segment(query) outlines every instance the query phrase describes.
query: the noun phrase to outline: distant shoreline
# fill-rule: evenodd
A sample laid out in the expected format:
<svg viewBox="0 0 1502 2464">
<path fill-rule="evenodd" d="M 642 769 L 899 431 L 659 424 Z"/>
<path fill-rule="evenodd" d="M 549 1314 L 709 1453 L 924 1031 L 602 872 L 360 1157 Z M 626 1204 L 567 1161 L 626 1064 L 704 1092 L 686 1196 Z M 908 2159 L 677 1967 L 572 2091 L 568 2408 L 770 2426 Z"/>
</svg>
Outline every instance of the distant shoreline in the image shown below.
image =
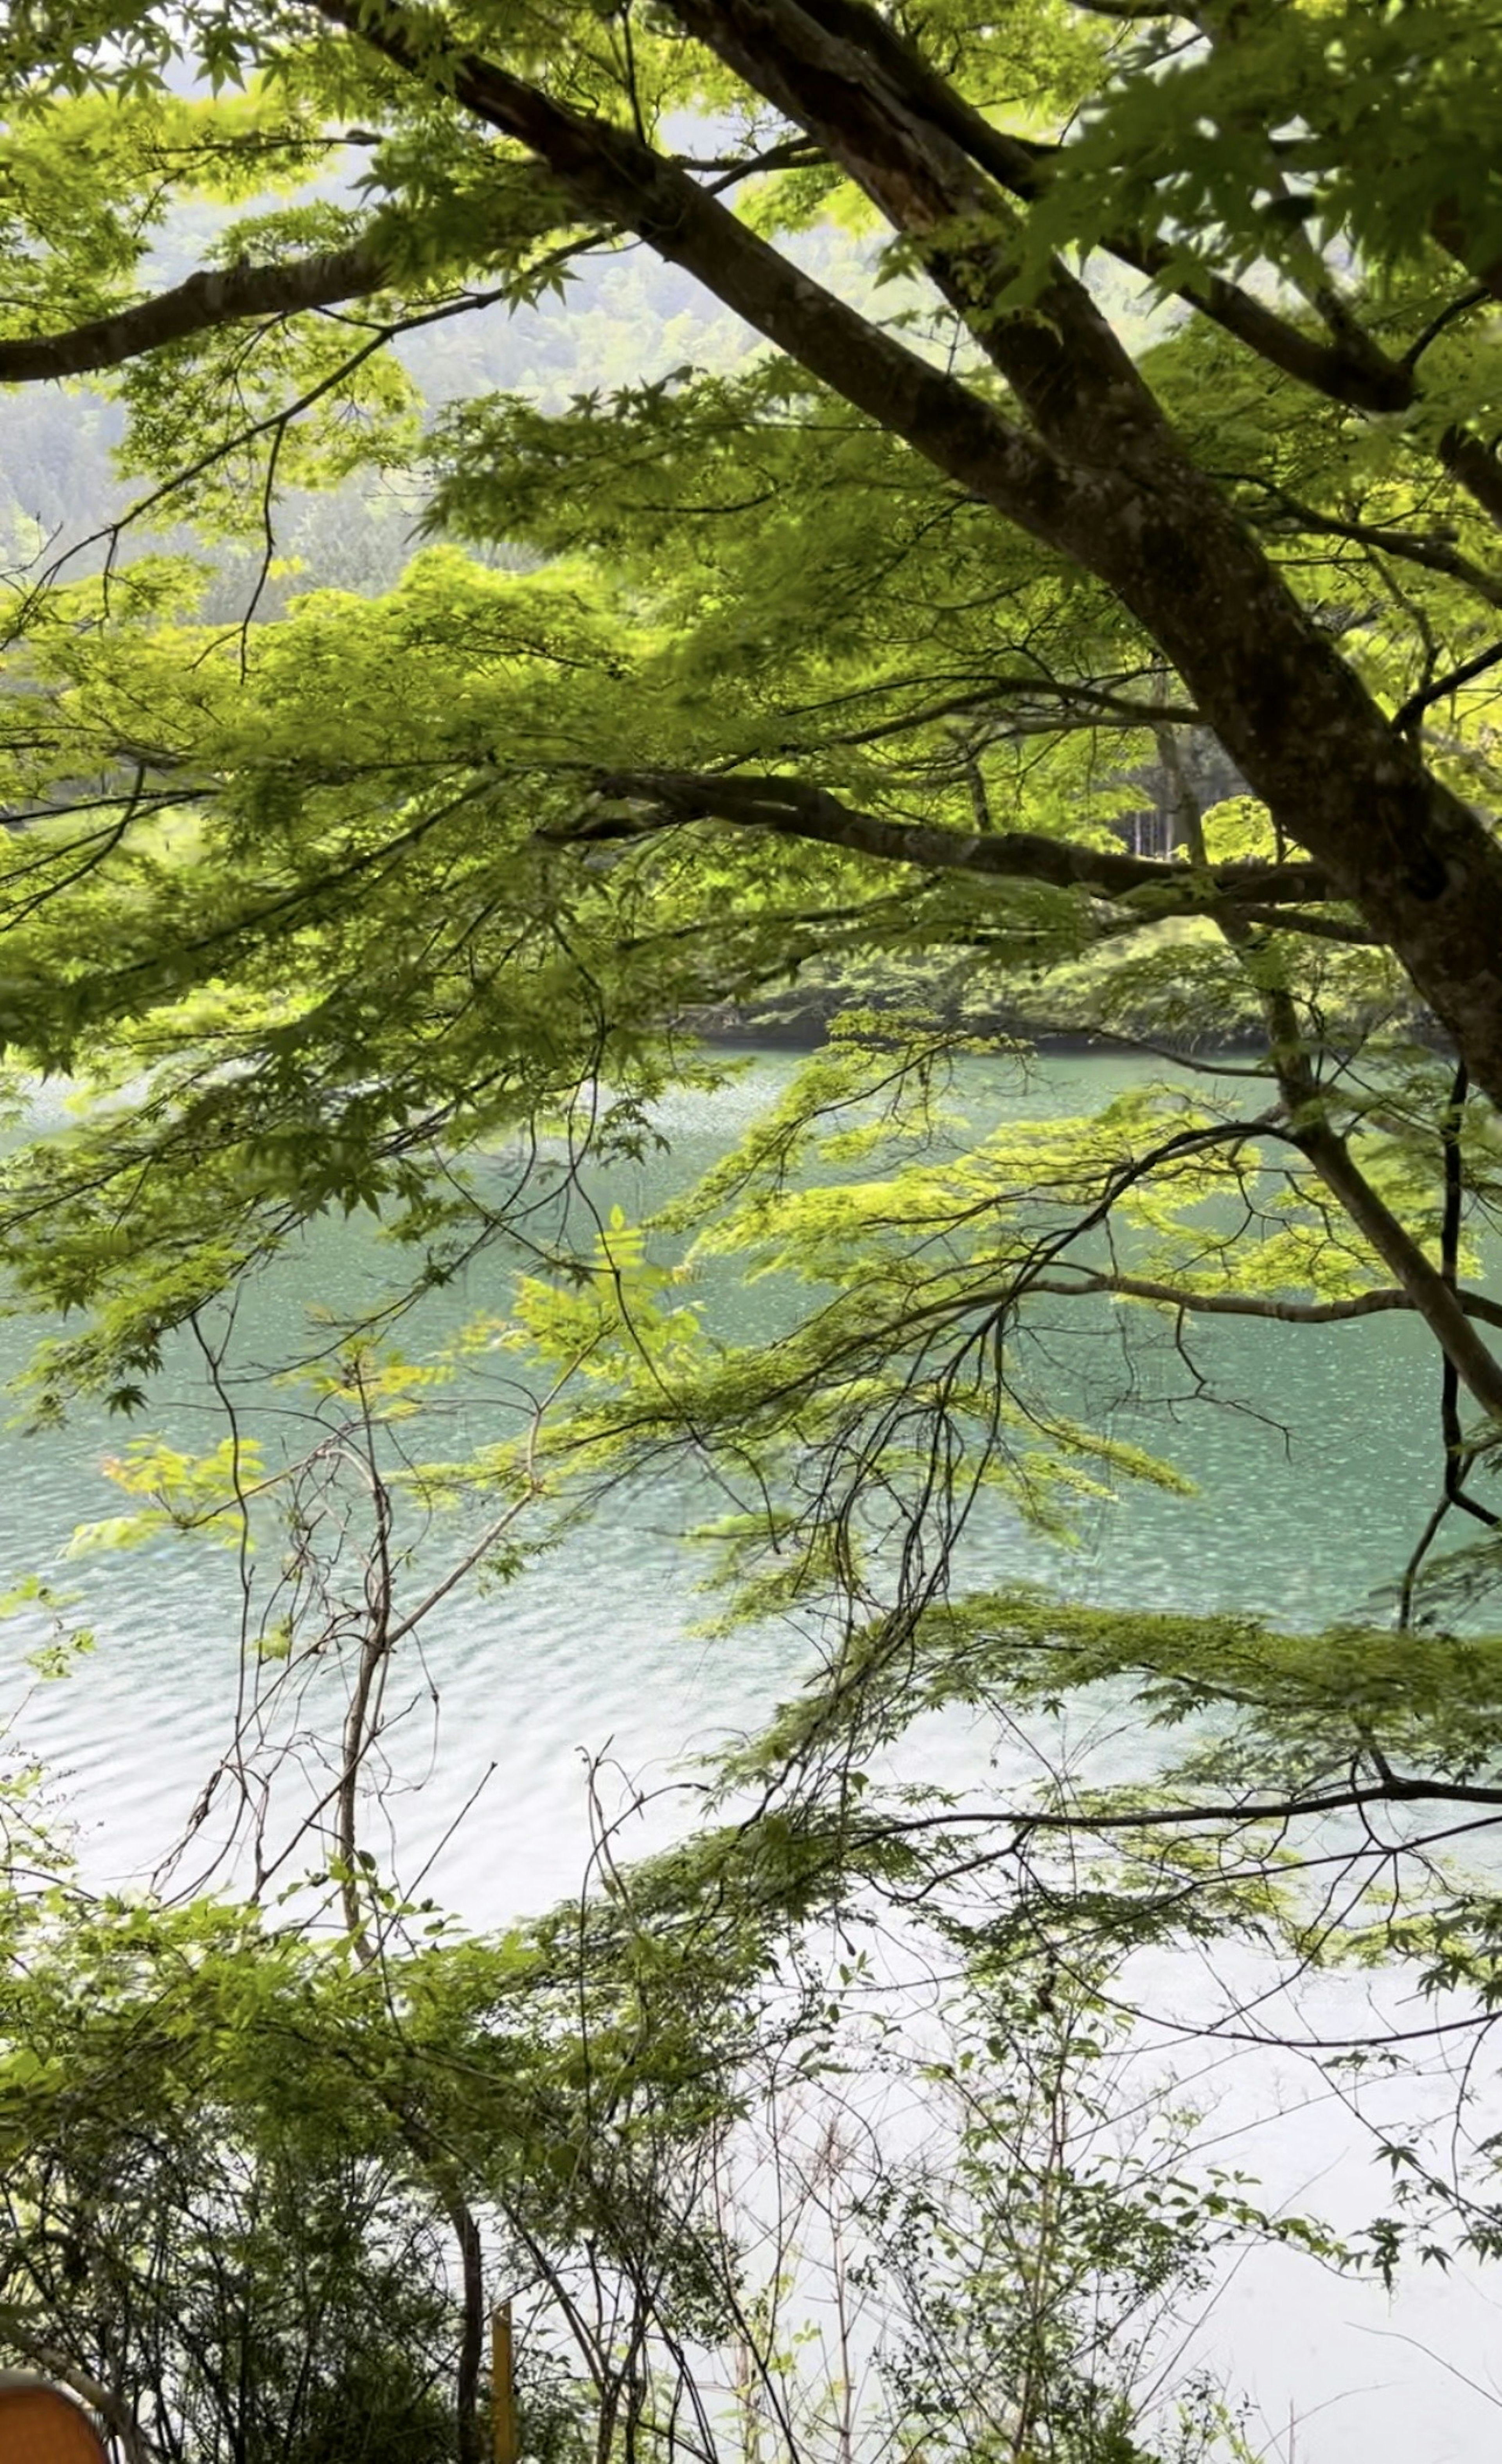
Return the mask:
<svg viewBox="0 0 1502 2464">
<path fill-rule="evenodd" d="M 706 1044 L 726 1048 L 764 1048 L 806 1053 L 819 1049 L 829 1039 L 833 1021 L 851 1007 L 880 1010 L 888 1004 L 849 995 L 830 996 L 791 1004 L 717 1004 L 686 1012 L 682 1023 Z M 1129 1027 L 1110 1032 L 1035 1021 L 1017 1011 L 965 1015 L 940 1010 L 934 1014 L 944 1023 L 979 1037 L 993 1036 L 1062 1055 L 1103 1055 L 1140 1048 Z M 1235 1022 L 1211 1034 L 1190 1037 L 1143 1029 L 1142 1044 L 1156 1052 L 1193 1058 L 1214 1053 L 1240 1054 L 1265 1050 L 1265 1037 L 1249 1023 Z M 1407 1026 L 1414 1040 L 1441 1052 L 1450 1048 L 1448 1036 L 1431 1016 L 1416 1012 Z M 896 1015 L 920 1005 L 894 999 L 889 1005 Z"/>
</svg>

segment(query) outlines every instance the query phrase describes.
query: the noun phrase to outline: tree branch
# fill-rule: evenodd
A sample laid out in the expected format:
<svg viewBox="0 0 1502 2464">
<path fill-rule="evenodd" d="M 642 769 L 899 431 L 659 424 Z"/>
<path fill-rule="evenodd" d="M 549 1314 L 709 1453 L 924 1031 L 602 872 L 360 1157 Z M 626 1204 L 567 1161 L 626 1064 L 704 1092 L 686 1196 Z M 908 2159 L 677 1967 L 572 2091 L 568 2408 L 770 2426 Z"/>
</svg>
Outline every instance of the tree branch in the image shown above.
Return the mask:
<svg viewBox="0 0 1502 2464">
<path fill-rule="evenodd" d="M 1444 430 L 1437 449 L 1439 460 L 1451 476 L 1493 520 L 1502 526 L 1502 464 L 1491 448 L 1481 436 L 1455 426 Z"/>
<path fill-rule="evenodd" d="M 1258 1801 L 1167 1807 L 1143 1807 L 1134 1811 L 1093 1813 L 1083 1808 L 1056 1812 L 1006 1809 L 964 1811 L 884 1819 L 864 1836 L 863 1844 L 877 1844 L 891 1835 L 958 1828 L 1011 1828 L 1021 1836 L 1039 1831 L 1127 1832 L 1209 1823 L 1232 1825 L 1318 1817 L 1337 1811 L 1382 1804 L 1455 1803 L 1502 1808 L 1502 1787 L 1469 1783 L 1408 1779 L 1396 1774 L 1368 1786 Z"/>
<path fill-rule="evenodd" d="M 51 336 L 0 339 L 0 384 L 53 381 L 118 365 L 155 349 L 221 326 L 259 317 L 296 315 L 379 291 L 388 278 L 385 255 L 368 240 L 286 263 L 200 270 L 167 292 Z M 795 165 L 817 156 L 806 140 L 793 140 L 740 161 L 694 168 L 717 168 L 724 174 L 707 185 L 715 194 L 756 173 Z M 595 245 L 602 234 L 592 231 L 583 245 Z M 365 142 L 380 142 L 362 132 L 348 132 Z"/>
<path fill-rule="evenodd" d="M 1104 582 L 1157 644 L 1243 777 L 1291 837 L 1311 848 L 1334 895 L 1359 906 L 1451 1032 L 1477 1083 L 1502 1104 L 1502 1016 L 1496 1001 L 1496 951 L 1502 944 L 1502 850 L 1469 807 L 1426 770 L 1174 431 L 1149 386 L 1080 283 L 1056 267 L 1032 314 L 976 330 L 1035 425 L 1028 433 L 972 386 L 930 365 L 762 241 L 681 169 L 624 129 L 560 104 L 491 59 L 432 44 L 426 23 L 394 1 L 314 0 L 319 14 L 533 152 L 586 215 L 630 228 L 851 405 L 1020 529 Z M 973 287 L 1005 274 L 1014 233 L 992 245 L 1001 195 L 925 118 L 925 95 L 882 70 L 893 38 L 858 0 L 812 0 L 860 29 L 861 39 L 820 43 L 818 21 L 783 0 L 672 0 L 676 19 L 806 127 L 925 252 L 934 278 L 974 307 Z M 937 243 L 979 214 L 976 244 L 947 257 Z"/>
<path fill-rule="evenodd" d="M 1337 1301 L 1303 1303 L 1249 1294 L 1205 1292 L 1133 1275 L 1080 1270 L 1075 1280 L 1041 1278 L 1030 1281 L 1027 1289 L 1063 1297 L 1098 1293 L 1159 1303 L 1192 1313 L 1248 1316 L 1295 1324 L 1336 1323 L 1394 1311 L 1414 1312 L 1417 1304 L 1400 1287 L 1379 1287 Z M 1502 1328 L 1502 1303 L 1463 1289 L 1456 1294 L 1466 1314 Z"/>
<path fill-rule="evenodd" d="M 1456 200 L 1451 198 L 1441 201 L 1430 217 L 1429 231 L 1441 248 L 1467 271 L 1491 297 L 1502 299 L 1502 256 L 1494 256 L 1483 264 L 1475 261 L 1473 244 Z"/>
<path fill-rule="evenodd" d="M 1260 358 L 1331 399 L 1372 411 L 1396 411 L 1409 407 L 1417 392 L 1411 372 L 1389 359 L 1365 336 L 1359 348 L 1325 343 L 1298 329 L 1229 278 L 1208 272 L 1182 277 L 1173 284 L 1175 295 L 1253 350 Z M 880 57 L 920 103 L 926 117 L 961 146 L 973 164 L 1021 203 L 1033 204 L 1044 194 L 1063 149 L 999 131 L 882 18 L 862 0 L 806 0 L 806 13 Z M 1119 260 L 1151 280 L 1172 265 L 1173 251 L 1130 232 L 1112 231 L 1099 243 Z M 1187 14 L 1182 10 L 1130 8 L 1131 16 Z"/>
<path fill-rule="evenodd" d="M 0 340 L 0 383 L 23 383 L 60 379 L 119 365 L 146 352 L 234 321 L 259 317 L 297 315 L 379 290 L 385 279 L 384 258 L 365 240 L 347 248 L 283 264 L 236 266 L 196 272 L 174 289 L 98 319 L 53 336 Z"/>
<path fill-rule="evenodd" d="M 1448 696 L 1466 683 L 1502 661 L 1502 644 L 1494 644 L 1411 695 L 1395 715 L 1392 722 L 1395 732 L 1403 733 L 1417 725 L 1425 710 Z"/>
<path fill-rule="evenodd" d="M 1175 279 L 1173 294 L 1273 366 L 1332 401 L 1375 413 L 1402 412 L 1419 399 L 1415 351 L 1394 360 L 1348 319 L 1341 341 L 1323 341 L 1292 323 L 1227 277 L 1204 269 Z M 961 146 L 975 165 L 1022 204 L 1041 197 L 1063 148 L 1000 132 L 863 0 L 805 0 L 806 11 L 900 70 L 929 118 Z M 1502 525 L 1502 463 L 1482 437 L 1456 425 L 1443 431 L 1436 451 L 1447 472 L 1492 519 Z M 1104 233 L 1099 245 L 1148 279 L 1158 279 L 1173 266 L 1173 251 L 1138 233 Z"/>
<path fill-rule="evenodd" d="M 648 807 L 639 819 L 603 813 L 571 827 L 539 834 L 553 843 L 586 845 L 608 839 L 644 836 L 694 821 L 711 820 L 829 844 L 878 860 L 1087 889 L 1117 899 L 1146 889 L 1167 893 L 1182 911 L 1202 912 L 1216 902 L 1250 900 L 1270 908 L 1328 900 L 1333 894 L 1322 869 L 1313 863 L 1234 863 L 1212 868 L 1202 877 L 1186 866 L 1020 831 L 980 834 L 891 822 L 846 804 L 828 791 L 794 779 L 745 774 L 722 777 L 680 772 L 599 772 L 592 774 L 597 797 Z"/>
<path fill-rule="evenodd" d="M 1380 948 L 1386 946 L 1380 935 L 1362 926 L 1360 922 L 1339 916 L 1290 911 L 1241 900 L 1238 896 L 1233 911 L 1243 922 L 1354 947 Z M 1224 902 L 1217 902 L 1205 911 L 1213 913 L 1230 912 Z"/>
<path fill-rule="evenodd" d="M 416 26 L 396 4 L 371 13 L 357 0 L 313 0 L 317 11 L 424 83 L 440 65 L 446 90 L 488 125 L 528 146 L 588 215 L 634 231 L 666 261 L 683 266 L 736 314 L 847 402 L 908 444 L 972 495 L 980 494 L 1031 536 L 1056 549 L 1059 517 L 1088 495 L 1099 520 L 1100 495 L 1125 493 L 1102 474 L 1082 475 L 1063 457 L 1019 429 L 958 380 L 940 371 L 791 263 L 677 165 L 621 127 L 563 105 L 482 55 L 446 50 L 438 62 L 423 51 Z"/>
<path fill-rule="evenodd" d="M 1062 732 L 1072 727 L 1146 728 L 1157 723 L 1193 728 L 1203 726 L 1202 715 L 1189 704 L 1150 706 L 1106 686 L 1056 679 L 1043 672 L 998 675 L 984 684 L 862 725 L 820 733 L 815 742 L 819 749 L 832 743 L 860 745 L 908 733 L 948 716 L 1002 717 L 1008 699 L 1080 705 L 1087 716 L 1073 718 L 1058 715 L 1043 723 Z M 808 703 L 783 703 L 781 715 L 788 719 L 819 716 L 853 702 L 888 699 L 898 692 L 919 688 L 929 680 L 921 675 L 883 679 L 878 685 L 844 691 Z M 803 749 L 793 737 L 776 749 L 786 759 Z"/>
<path fill-rule="evenodd" d="M 0 341 L 0 383 L 44 381 L 113 366 L 170 341 L 246 318 L 304 312 L 379 289 L 385 275 L 381 259 L 365 243 L 283 266 L 248 266 L 198 272 L 168 293 L 54 336 Z M 1415 398 L 1411 370 L 1398 362 L 1354 365 L 1346 355 L 1305 335 L 1240 287 L 1218 275 L 1207 274 L 1178 283 L 1177 294 L 1268 362 L 1330 398 L 1371 410 L 1402 410 Z M 1054 151 L 997 132 L 913 53 L 909 64 L 922 75 L 930 114 L 956 137 L 975 163 L 1025 203 L 1042 194 Z M 1168 250 L 1114 233 L 1101 245 L 1149 279 L 1171 262 Z M 725 165 L 731 177 L 805 159 L 807 142 L 792 141 L 747 164 Z M 1179 13 L 1171 10 L 1124 7 L 1117 13 L 1132 17 Z M 828 4 L 815 12 L 830 21 L 836 10 Z"/>
<path fill-rule="evenodd" d="M 1179 0 L 1074 0 L 1074 5 L 1086 12 L 1128 24 L 1186 17 L 1188 13 L 1187 8 L 1179 4 Z"/>
<path fill-rule="evenodd" d="M 1277 500 L 1285 518 L 1283 527 L 1312 535 L 1338 537 L 1455 580 L 1494 607 L 1502 608 L 1502 578 L 1495 577 L 1468 558 L 1448 539 L 1437 534 L 1426 535 L 1386 528 L 1318 512 L 1270 480 L 1237 472 L 1219 474 L 1230 481 L 1246 480 Z"/>
</svg>

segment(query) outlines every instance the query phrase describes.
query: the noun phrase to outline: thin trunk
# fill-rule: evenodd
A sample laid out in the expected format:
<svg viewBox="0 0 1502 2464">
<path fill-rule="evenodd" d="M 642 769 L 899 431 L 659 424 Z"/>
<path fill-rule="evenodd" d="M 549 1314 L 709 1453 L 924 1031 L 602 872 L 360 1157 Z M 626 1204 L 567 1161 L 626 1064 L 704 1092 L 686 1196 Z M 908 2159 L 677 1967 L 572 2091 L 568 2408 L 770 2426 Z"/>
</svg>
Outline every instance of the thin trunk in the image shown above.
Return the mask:
<svg viewBox="0 0 1502 2464">
<path fill-rule="evenodd" d="M 463 2286 L 461 2343 L 456 2375 L 457 2450 L 458 2464 L 482 2464 L 484 2442 L 479 2395 L 484 2348 L 485 2314 L 482 2246 L 477 2223 L 463 2196 L 454 2190 L 447 2201 L 447 2211 L 460 2250 Z"/>
</svg>

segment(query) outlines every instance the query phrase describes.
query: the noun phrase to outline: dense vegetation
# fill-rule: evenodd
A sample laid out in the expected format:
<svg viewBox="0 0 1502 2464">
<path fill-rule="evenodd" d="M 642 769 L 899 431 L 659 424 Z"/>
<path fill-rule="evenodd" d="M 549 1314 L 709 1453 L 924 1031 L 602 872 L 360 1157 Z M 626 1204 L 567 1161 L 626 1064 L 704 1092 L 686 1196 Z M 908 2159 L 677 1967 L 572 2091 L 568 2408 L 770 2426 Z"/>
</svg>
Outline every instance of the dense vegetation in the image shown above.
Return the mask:
<svg viewBox="0 0 1502 2464">
<path fill-rule="evenodd" d="M 1120 1963 L 1149 1947 L 1240 1944 L 1263 1966 L 1403 1965 L 1484 2065 L 1499 1987 L 1497 1894 L 1442 1860 L 1502 1814 L 1502 1645 L 1488 1632 L 1502 1360 L 1482 1260 L 1502 1189 L 1502 851 L 1495 835 L 1502 214 L 1493 162 L 1502 29 L 1484 0 L 25 0 L 5 20 L 0 373 L 17 443 L 6 502 L 0 1020 L 21 1136 L 0 1173 L 0 1260 L 17 1300 L 53 1315 L 25 1391 L 44 1426 L 84 1397 L 145 1416 L 170 1346 L 191 1344 L 227 1427 L 201 1456 L 130 1440 L 112 1543 L 181 1528 L 243 1551 L 242 1729 L 316 1662 L 344 1681 L 332 1776 L 310 1842 L 258 1794 L 250 1905 L 90 1903 L 25 1773 L 7 1783 L 0 2347 L 84 2392 L 129 2460 L 479 2453 L 489 2298 L 534 2295 L 522 2424 L 533 2455 L 955 2453 L 1103 2464 L 1236 2441 L 1206 2389 L 1151 2411 L 1155 2326 L 1209 2271 L 1225 2235 L 1279 2232 L 1355 2266 L 1498 2237 L 1486 2123 L 1432 2153 L 1387 2140 L 1397 2197 L 1345 2253 L 1112 2118 Z M 593 1892 L 504 1942 L 468 1942 L 393 1890 L 367 1840 L 388 1671 L 462 1584 L 581 1530 L 606 1486 L 699 1479 L 726 1628 L 786 1617 L 810 1639 L 810 1683 L 719 1777 L 692 1838 L 633 1872 L 602 1817 Z M 1352 1620 L 1317 1636 L 983 1588 L 974 1542 L 1009 1519 L 1063 1531 L 1078 1498 L 1180 1473 L 1080 1413 L 1054 1336 L 1111 1310 L 1127 1361 L 1167 1322 L 1193 1390 L 1203 1318 L 1330 1324 L 1404 1311 L 1432 1339 L 1433 1513 L 1351 1577 Z M 390 1313 L 317 1334 L 303 1450 L 248 1425 L 229 1371 L 236 1295 L 317 1216 L 361 1209 L 393 1243 L 392 1311 L 489 1246 L 515 1284 L 446 1363 L 397 1356 Z M 650 1146 L 664 1091 L 714 1078 L 704 1023 L 811 979 L 845 1004 L 785 1094 L 697 1187 L 646 1226 L 597 1213 L 592 1174 Z M 1163 1736 L 1153 1785 L 1051 1784 L 987 1807 L 903 1785 L 901 1741 L 919 1715 L 953 1703 L 1040 1738 L 1103 1692 Z M 968 1132 L 954 1073 L 1023 1017 L 1163 1057 L 1102 1113 Z M 483 1351 L 513 1375 L 510 1425 L 458 1462 L 423 1435 L 424 1396 Z M 775 1341 L 729 1340 L 711 1304 L 715 1260 L 787 1287 Z M 945 1974 L 940 2014 L 906 2031 L 868 2016 L 883 1960 Z M 861 2101 L 876 2079 L 922 2085 L 935 2130 L 918 2153 Z M 69 1608 L 47 1569 L 15 1569 L 11 1603 L 67 1659 Z M 830 2285 L 813 2367 L 787 2308 L 800 2267 Z M 37 1074 L 72 1082 L 70 1126 L 26 1134 Z M 91 534 L 75 498 L 109 445 L 120 489 Z"/>
</svg>

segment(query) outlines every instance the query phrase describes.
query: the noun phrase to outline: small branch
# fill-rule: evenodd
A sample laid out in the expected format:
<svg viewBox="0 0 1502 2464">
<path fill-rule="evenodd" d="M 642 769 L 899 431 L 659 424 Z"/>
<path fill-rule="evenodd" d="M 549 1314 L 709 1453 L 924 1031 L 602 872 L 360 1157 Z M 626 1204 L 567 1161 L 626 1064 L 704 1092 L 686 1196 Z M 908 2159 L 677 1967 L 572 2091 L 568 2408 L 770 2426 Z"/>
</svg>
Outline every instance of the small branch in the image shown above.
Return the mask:
<svg viewBox="0 0 1502 2464">
<path fill-rule="evenodd" d="M 1091 1812 L 1083 1808 L 1054 1813 L 1004 1808 L 951 1812 L 885 1820 L 860 1837 L 861 1844 L 877 1844 L 893 1835 L 959 1828 L 1009 1828 L 1023 1837 L 1035 1832 L 1128 1832 L 1206 1824 L 1239 1826 L 1254 1822 L 1312 1819 L 1334 1812 L 1382 1804 L 1454 1803 L 1502 1808 L 1502 1786 L 1391 1777 L 1369 1786 L 1270 1799 L 1167 1807 L 1145 1807 L 1128 1812 Z"/>
<path fill-rule="evenodd" d="M 1029 1291 L 1069 1296 L 1096 1293 L 1157 1303 L 1191 1313 L 1244 1316 L 1300 1324 L 1337 1323 L 1395 1311 L 1412 1312 L 1416 1305 L 1402 1288 L 1382 1287 L 1335 1301 L 1303 1303 L 1250 1294 L 1208 1292 L 1132 1275 L 1080 1270 L 1076 1280 L 1042 1278 L 1029 1282 Z M 1502 1303 L 1465 1293 L 1459 1296 L 1468 1312 L 1502 1326 Z"/>
<path fill-rule="evenodd" d="M 1463 555 L 1448 539 L 1390 529 L 1318 512 L 1273 483 L 1251 474 L 1229 471 L 1220 475 L 1232 481 L 1245 478 L 1277 500 L 1292 526 L 1311 535 L 1339 537 L 1460 582 L 1488 604 L 1502 609 L 1502 582 Z"/>
<path fill-rule="evenodd" d="M 1487 301 L 1492 296 L 1487 287 L 1479 286 L 1461 294 L 1431 319 L 1402 355 L 1400 365 L 1411 371 L 1433 342 L 1454 322 Z"/>
<path fill-rule="evenodd" d="M 1387 946 L 1382 936 L 1357 922 L 1334 916 L 1298 913 L 1238 900 L 1234 901 L 1234 913 L 1241 922 L 1352 946 L 1380 948 Z M 1219 912 L 1230 912 L 1227 902 L 1221 902 Z"/>
<path fill-rule="evenodd" d="M 1458 1507 L 1492 1529 L 1502 1518 L 1469 1495 L 1464 1484 L 1475 1455 L 1464 1445 L 1459 1411 L 1459 1381 L 1453 1362 L 1447 1354 L 1442 1361 L 1440 1419 L 1443 1450 L 1442 1492 L 1405 1566 L 1399 1597 L 1399 1626 L 1405 1631 L 1411 1625 L 1415 1590 L 1424 1562 L 1451 1507 Z M 1461 1133 L 1469 1089 L 1469 1073 L 1463 1061 L 1458 1064 L 1441 1127 L 1444 1172 L 1444 1202 L 1441 1238 L 1442 1275 L 1448 1288 L 1458 1293 L 1458 1268 L 1464 1189 Z"/>
<path fill-rule="evenodd" d="M 1493 644 L 1462 666 L 1436 679 L 1409 697 L 1394 715 L 1392 723 L 1395 733 L 1402 734 L 1414 727 L 1425 710 L 1435 702 L 1443 699 L 1461 686 L 1502 661 L 1502 644 Z"/>
</svg>

